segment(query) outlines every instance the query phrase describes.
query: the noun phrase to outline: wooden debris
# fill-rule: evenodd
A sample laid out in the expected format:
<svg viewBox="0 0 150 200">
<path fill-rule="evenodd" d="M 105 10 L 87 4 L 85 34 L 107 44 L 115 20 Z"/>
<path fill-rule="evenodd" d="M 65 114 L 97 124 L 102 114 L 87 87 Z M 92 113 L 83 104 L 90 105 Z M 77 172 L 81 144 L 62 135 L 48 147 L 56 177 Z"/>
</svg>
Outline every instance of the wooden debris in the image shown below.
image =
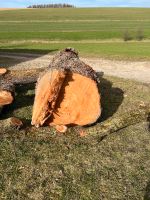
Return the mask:
<svg viewBox="0 0 150 200">
<path fill-rule="evenodd" d="M 65 133 L 67 130 L 67 126 L 63 125 L 56 125 L 55 128 L 59 133 Z"/>
<path fill-rule="evenodd" d="M 7 69 L 5 68 L 0 68 L 0 75 L 2 75 L 6 73 L 7 71 Z"/>
<path fill-rule="evenodd" d="M 53 111 L 55 106 L 56 100 L 58 97 L 59 91 L 65 78 L 65 74 L 63 71 L 53 70 L 49 70 L 45 73 L 39 79 L 37 85 L 35 99 L 33 109 L 32 121 L 31 124 L 36 126 L 37 127 L 42 126 L 47 119 L 49 118 Z"/>
<path fill-rule="evenodd" d="M 10 118 L 1 120 L 0 121 L 0 132 L 2 133 L 6 133 L 4 132 L 8 130 L 9 131 L 13 129 L 20 129 L 23 125 L 22 121 L 20 119 L 13 117 Z"/>
<path fill-rule="evenodd" d="M 111 134 L 129 126 L 139 123 L 143 121 L 147 121 L 148 116 L 150 112 L 150 106 L 149 104 L 142 106 L 140 106 L 135 109 L 130 110 L 124 113 L 123 112 L 121 116 L 113 117 L 92 127 L 90 127 L 82 129 L 88 136 L 88 137 L 97 138 L 97 141 L 102 139 L 103 138 Z"/>
<path fill-rule="evenodd" d="M 7 105 L 7 104 L 11 104 L 14 98 L 13 97 L 11 92 L 5 91 L 0 91 L 0 106 Z"/>
</svg>

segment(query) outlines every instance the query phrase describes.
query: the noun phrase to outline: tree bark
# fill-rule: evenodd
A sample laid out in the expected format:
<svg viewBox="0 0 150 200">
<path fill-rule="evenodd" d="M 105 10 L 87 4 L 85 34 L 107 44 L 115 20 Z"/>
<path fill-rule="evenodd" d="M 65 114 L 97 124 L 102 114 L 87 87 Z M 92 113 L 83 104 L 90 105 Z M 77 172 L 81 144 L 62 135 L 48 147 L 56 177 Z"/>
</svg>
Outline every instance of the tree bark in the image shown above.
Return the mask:
<svg viewBox="0 0 150 200">
<path fill-rule="evenodd" d="M 22 121 L 20 119 L 13 117 L 11 117 L 7 119 L 0 120 L 0 133 L 6 133 L 7 131 L 11 131 L 15 129 L 20 129 L 23 125 Z"/>
<path fill-rule="evenodd" d="M 87 65 L 79 59 L 78 54 L 74 49 L 68 48 L 56 54 L 49 66 L 49 70 L 42 74 L 39 79 L 36 86 L 35 98 L 33 110 L 32 120 L 32 124 L 38 127 L 43 125 L 44 123 L 51 126 L 57 126 L 62 132 L 66 129 L 60 129 L 59 125 L 85 125 L 94 123 L 99 117 L 101 113 L 100 100 L 100 95 L 97 86 L 98 79 L 95 71 L 91 67 Z"/>
<path fill-rule="evenodd" d="M 31 83 L 35 83 L 36 82 L 40 72 L 41 72 L 45 69 L 29 69 L 27 70 L 8 70 L 7 73 L 0 76 L 0 106 L 6 105 L 12 103 L 13 99 L 14 99 L 15 87 L 15 86 L 19 84 L 22 85 Z"/>
<path fill-rule="evenodd" d="M 150 112 L 150 105 L 148 104 L 149 105 L 141 106 L 137 107 L 137 109 L 131 110 L 122 114 L 121 116 L 115 117 L 110 118 L 110 119 L 96 125 L 92 127 L 83 128 L 82 130 L 86 136 L 97 139 L 97 141 L 100 140 L 106 136 L 107 136 L 122 129 L 127 127 L 138 123 L 143 121 L 147 121 L 148 116 Z"/>
</svg>

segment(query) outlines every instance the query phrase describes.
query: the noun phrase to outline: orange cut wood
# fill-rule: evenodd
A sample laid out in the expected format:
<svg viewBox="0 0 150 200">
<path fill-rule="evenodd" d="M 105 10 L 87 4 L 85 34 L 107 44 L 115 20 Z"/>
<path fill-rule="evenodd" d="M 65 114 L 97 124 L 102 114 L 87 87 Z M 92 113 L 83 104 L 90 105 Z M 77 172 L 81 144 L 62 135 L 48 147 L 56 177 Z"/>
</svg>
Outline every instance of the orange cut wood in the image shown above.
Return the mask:
<svg viewBox="0 0 150 200">
<path fill-rule="evenodd" d="M 59 94 L 55 108 L 52 114 L 50 119 L 46 120 L 49 125 L 84 125 L 91 124 L 97 121 L 97 120 L 100 116 L 101 112 L 100 101 L 100 97 L 96 82 L 93 80 L 89 78 L 76 73 L 71 73 L 67 74 L 60 91 Z"/>
<path fill-rule="evenodd" d="M 59 71 L 54 69 L 53 70 L 49 70 L 40 77 L 37 83 L 35 97 L 33 108 L 32 120 L 31 124 L 36 126 L 37 127 L 42 126 L 44 123 L 50 116 L 53 111 L 56 102 L 57 96 L 58 98 L 59 91 L 65 78 L 65 74 L 63 71 Z"/>
<path fill-rule="evenodd" d="M 56 125 L 55 128 L 59 133 L 65 133 L 67 130 L 67 126 L 63 125 Z"/>
<path fill-rule="evenodd" d="M 11 93 L 12 92 L 4 91 L 0 91 L 0 106 L 7 105 L 12 103 L 14 98 L 13 97 Z"/>
<path fill-rule="evenodd" d="M 2 75 L 6 73 L 7 71 L 7 69 L 5 68 L 0 68 L 0 75 Z"/>
</svg>

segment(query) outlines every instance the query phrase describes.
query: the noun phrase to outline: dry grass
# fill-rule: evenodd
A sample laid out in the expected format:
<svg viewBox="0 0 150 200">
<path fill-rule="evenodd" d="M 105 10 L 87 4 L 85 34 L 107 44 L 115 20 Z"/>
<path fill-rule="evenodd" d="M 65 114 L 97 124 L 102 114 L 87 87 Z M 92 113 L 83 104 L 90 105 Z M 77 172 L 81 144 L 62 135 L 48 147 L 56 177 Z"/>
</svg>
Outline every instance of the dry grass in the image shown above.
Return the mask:
<svg viewBox="0 0 150 200">
<path fill-rule="evenodd" d="M 18 10 L 23 8 L 0 8 L 0 11 L 9 10 Z"/>
</svg>

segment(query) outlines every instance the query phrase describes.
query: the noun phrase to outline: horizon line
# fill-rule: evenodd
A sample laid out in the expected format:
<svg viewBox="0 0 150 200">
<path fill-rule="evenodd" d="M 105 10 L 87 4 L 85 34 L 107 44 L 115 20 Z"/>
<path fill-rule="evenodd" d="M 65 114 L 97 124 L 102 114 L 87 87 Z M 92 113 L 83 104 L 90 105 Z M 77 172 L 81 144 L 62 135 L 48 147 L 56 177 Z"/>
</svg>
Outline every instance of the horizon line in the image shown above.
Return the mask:
<svg viewBox="0 0 150 200">
<path fill-rule="evenodd" d="M 150 8 L 150 6 L 76 6 L 72 5 L 75 7 L 69 7 L 72 8 Z M 32 9 L 43 9 L 41 8 L 28 8 L 28 6 L 26 7 L 1 7 L 0 5 L 0 8 L 5 9 L 27 9 L 25 8 Z M 43 5 L 41 4 L 32 4 L 35 5 Z M 28 5 L 31 6 L 33 5 Z M 45 9 L 47 8 L 42 8 Z M 56 9 L 55 7 L 54 9 Z"/>
</svg>

